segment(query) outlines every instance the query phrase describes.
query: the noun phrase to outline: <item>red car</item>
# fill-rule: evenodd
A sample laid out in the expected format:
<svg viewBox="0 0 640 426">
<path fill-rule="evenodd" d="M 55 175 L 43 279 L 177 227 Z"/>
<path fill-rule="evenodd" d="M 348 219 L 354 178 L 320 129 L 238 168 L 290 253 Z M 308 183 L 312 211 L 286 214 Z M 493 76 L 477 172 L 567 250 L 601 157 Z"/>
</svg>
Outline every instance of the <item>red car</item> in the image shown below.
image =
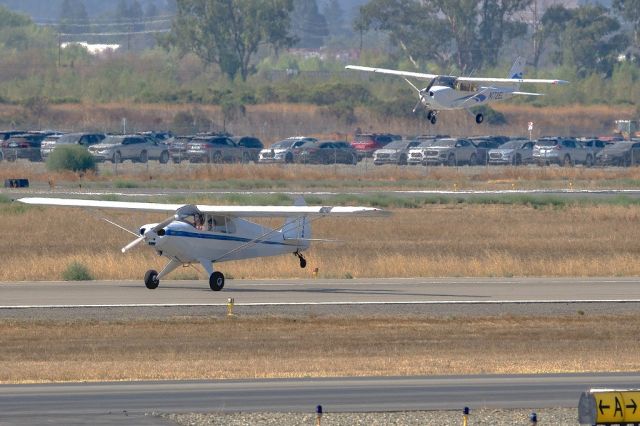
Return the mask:
<svg viewBox="0 0 640 426">
<path fill-rule="evenodd" d="M 373 152 L 385 146 L 394 140 L 401 139 L 399 136 L 388 134 L 356 134 L 354 141 L 350 143 L 356 151 L 358 156 L 358 161 L 365 157 L 373 157 Z"/>
</svg>

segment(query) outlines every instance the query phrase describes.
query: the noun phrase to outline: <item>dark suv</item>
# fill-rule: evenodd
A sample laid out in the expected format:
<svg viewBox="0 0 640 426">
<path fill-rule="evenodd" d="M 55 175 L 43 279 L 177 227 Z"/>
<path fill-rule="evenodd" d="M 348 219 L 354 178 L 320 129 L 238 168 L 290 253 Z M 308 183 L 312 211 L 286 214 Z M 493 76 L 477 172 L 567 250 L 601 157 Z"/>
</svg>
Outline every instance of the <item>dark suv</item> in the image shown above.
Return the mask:
<svg viewBox="0 0 640 426">
<path fill-rule="evenodd" d="M 382 148 L 394 140 L 402 139 L 401 138 L 390 134 L 356 134 L 354 140 L 350 143 L 356 151 L 358 155 L 359 160 L 366 157 L 372 157 L 375 151 Z"/>
<path fill-rule="evenodd" d="M 249 156 L 243 156 L 243 149 L 237 146 L 231 138 L 226 136 L 199 136 L 192 139 L 187 145 L 186 155 L 191 163 L 201 162 L 214 163 L 249 161 Z"/>
<path fill-rule="evenodd" d="M 41 132 L 27 133 L 13 135 L 2 143 L 2 158 L 11 161 L 15 161 L 18 159 L 27 159 L 30 161 L 41 161 L 42 159 L 40 149 L 42 141 L 48 136 L 49 136 L 53 133 Z"/>
<path fill-rule="evenodd" d="M 300 147 L 294 150 L 294 161 L 299 163 L 312 164 L 334 164 L 338 163 L 351 164 L 357 164 L 357 154 L 351 145 L 344 141 L 319 141 L 315 142 L 307 142 Z"/>
<path fill-rule="evenodd" d="M 243 149 L 243 162 L 251 161 L 256 162 L 258 161 L 259 153 L 264 147 L 263 143 L 258 138 L 250 136 L 243 136 L 241 137 L 233 137 L 232 139 L 236 144 L 239 147 Z"/>
</svg>

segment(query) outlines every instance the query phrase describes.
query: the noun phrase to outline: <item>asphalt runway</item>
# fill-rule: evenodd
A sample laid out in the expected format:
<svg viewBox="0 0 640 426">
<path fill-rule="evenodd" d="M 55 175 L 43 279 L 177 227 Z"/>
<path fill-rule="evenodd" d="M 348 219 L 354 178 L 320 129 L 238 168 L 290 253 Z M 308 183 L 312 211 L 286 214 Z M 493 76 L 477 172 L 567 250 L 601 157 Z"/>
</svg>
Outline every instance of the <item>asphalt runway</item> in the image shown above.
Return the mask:
<svg viewBox="0 0 640 426">
<path fill-rule="evenodd" d="M 166 424 L 163 420 L 144 415 L 148 413 L 197 412 L 312 412 L 319 403 L 326 412 L 376 412 L 426 410 L 459 410 L 463 407 L 478 408 L 523 408 L 576 407 L 581 393 L 592 388 L 634 388 L 640 381 L 640 373 L 605 373 L 598 374 L 512 375 L 354 378 L 242 380 L 211 381 L 82 383 L 0 386 L 0 424 L 81 424 L 85 422 L 93 424 Z"/>
<path fill-rule="evenodd" d="M 68 319 L 79 318 L 106 319 L 123 318 L 127 319 L 167 317 L 185 315 L 220 315 L 225 313 L 229 299 L 234 299 L 234 312 L 243 315 L 391 315 L 404 314 L 427 315 L 492 315 L 509 313 L 519 315 L 573 314 L 577 312 L 600 313 L 637 313 L 640 309 L 640 278 L 423 278 L 397 279 L 365 279 L 249 280 L 228 280 L 222 292 L 210 291 L 207 281 L 162 281 L 158 289 L 148 290 L 141 281 L 39 282 L 22 282 L 0 283 L 0 318 L 27 319 Z"/>
</svg>

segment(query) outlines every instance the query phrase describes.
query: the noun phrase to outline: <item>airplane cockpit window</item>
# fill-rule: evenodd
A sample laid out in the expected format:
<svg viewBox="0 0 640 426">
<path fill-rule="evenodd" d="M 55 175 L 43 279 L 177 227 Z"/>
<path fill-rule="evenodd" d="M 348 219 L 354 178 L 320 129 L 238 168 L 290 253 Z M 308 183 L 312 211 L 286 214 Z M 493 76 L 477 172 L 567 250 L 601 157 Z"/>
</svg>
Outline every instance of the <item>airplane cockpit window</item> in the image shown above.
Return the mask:
<svg viewBox="0 0 640 426">
<path fill-rule="evenodd" d="M 477 85 L 471 82 L 461 81 L 457 81 L 456 84 L 456 90 L 463 91 L 471 92 L 475 92 L 479 90 L 478 89 Z"/>
<path fill-rule="evenodd" d="M 433 85 L 436 86 L 443 86 L 451 88 L 455 88 L 457 79 L 455 77 L 447 76 L 439 76 L 435 78 Z"/>
</svg>

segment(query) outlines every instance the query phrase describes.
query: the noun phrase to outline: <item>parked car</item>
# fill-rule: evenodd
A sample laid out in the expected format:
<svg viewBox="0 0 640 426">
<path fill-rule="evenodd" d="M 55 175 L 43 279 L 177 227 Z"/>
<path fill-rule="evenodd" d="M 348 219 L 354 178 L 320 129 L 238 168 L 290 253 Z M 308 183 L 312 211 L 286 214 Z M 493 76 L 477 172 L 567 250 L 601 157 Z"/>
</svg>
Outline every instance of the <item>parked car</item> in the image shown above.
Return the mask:
<svg viewBox="0 0 640 426">
<path fill-rule="evenodd" d="M 390 143 L 383 148 L 377 150 L 373 152 L 374 165 L 390 164 L 405 165 L 409 162 L 408 161 L 409 150 L 420 145 L 421 141 L 413 139 L 415 140 L 397 140 Z"/>
<path fill-rule="evenodd" d="M 14 134 L 2 143 L 2 151 L 1 158 L 10 161 L 15 161 L 18 159 L 27 159 L 30 161 L 41 161 L 42 159 L 40 151 L 41 144 L 44 139 L 54 133 L 51 132 L 29 132 L 31 133 Z"/>
<path fill-rule="evenodd" d="M 157 160 L 163 164 L 169 162 L 169 151 L 167 145 L 162 144 L 153 138 L 143 135 L 109 135 L 100 143 L 87 148 L 97 161 L 110 161 L 114 163 L 120 163 L 126 160 L 137 162 L 145 163 L 150 160 Z"/>
<path fill-rule="evenodd" d="M 257 162 L 259 157 L 260 152 L 264 147 L 263 143 L 258 138 L 251 136 L 244 136 L 240 137 L 233 137 L 232 139 L 237 145 L 243 149 L 243 156 L 248 155 L 248 161 L 243 161 L 245 162 L 252 161 Z"/>
<path fill-rule="evenodd" d="M 71 134 L 59 135 L 53 135 L 48 137 L 41 143 L 41 147 L 40 149 L 42 158 L 46 160 L 46 159 L 57 146 L 68 144 L 76 144 L 88 147 L 102 142 L 106 136 L 104 133 L 69 133 Z"/>
<path fill-rule="evenodd" d="M 580 138 L 579 141 L 584 147 L 592 151 L 595 157 L 598 153 L 608 145 L 612 144 L 614 142 L 609 142 L 602 140 L 598 138 Z"/>
<path fill-rule="evenodd" d="M 409 149 L 407 157 L 407 165 L 421 165 L 425 164 L 425 153 L 428 148 L 435 143 L 437 139 L 422 139 L 418 145 L 414 147 Z"/>
<path fill-rule="evenodd" d="M 301 146 L 305 143 L 311 141 L 317 141 L 317 138 L 298 136 L 300 137 L 291 137 L 273 144 L 268 148 L 262 149 L 259 154 L 258 163 L 292 163 L 294 160 L 294 156 L 292 150 Z"/>
<path fill-rule="evenodd" d="M 553 137 L 546 137 L 538 140 L 534 146 L 533 153 L 533 158 L 536 163 L 541 166 L 547 164 L 558 164 L 564 166 L 572 166 L 576 164 L 582 164 L 589 168 L 594 164 L 595 158 L 593 151 L 586 148 L 576 140 L 571 138 Z"/>
<path fill-rule="evenodd" d="M 484 165 L 488 164 L 488 152 L 492 149 L 498 148 L 510 139 L 508 137 L 500 136 L 485 136 L 483 137 L 473 137 L 469 139 L 473 142 L 476 147 L 477 163 L 478 164 Z"/>
<path fill-rule="evenodd" d="M 606 145 L 601 151 L 596 154 L 596 164 L 602 166 L 610 165 L 627 167 L 640 164 L 640 141 L 635 140 L 633 141 L 622 141 Z"/>
<path fill-rule="evenodd" d="M 169 144 L 169 151 L 171 160 L 178 165 L 182 160 L 187 159 L 186 152 L 188 143 L 190 143 L 194 136 L 178 136 L 173 139 Z"/>
<path fill-rule="evenodd" d="M 377 134 L 356 134 L 354 139 L 351 144 L 357 152 L 359 160 L 366 157 L 372 157 L 375 151 L 382 148 L 393 141 L 401 139 L 399 136 L 388 134 Z"/>
<path fill-rule="evenodd" d="M 488 163 L 494 165 L 515 165 L 528 164 L 533 161 L 533 147 L 536 142 L 526 139 L 516 139 L 505 143 L 494 149 L 489 150 L 488 157 Z"/>
<path fill-rule="evenodd" d="M 250 162 L 249 153 L 244 152 L 243 148 L 237 146 L 230 137 L 217 135 L 218 136 L 199 136 L 192 138 L 187 145 L 186 156 L 191 163 L 203 162 L 208 163 L 219 163 Z"/>
<path fill-rule="evenodd" d="M 294 161 L 299 163 L 310 164 L 333 164 L 337 163 L 352 164 L 357 164 L 358 160 L 357 154 L 355 150 L 350 144 L 345 141 L 318 141 L 312 142 L 310 141 L 297 148 L 294 149 Z"/>
<path fill-rule="evenodd" d="M 473 165 L 477 165 L 477 155 L 475 146 L 469 139 L 455 138 L 449 138 L 445 139 L 437 139 L 429 148 L 425 150 L 424 163 L 428 165 L 431 164 L 440 164 L 454 166 L 464 164 Z"/>
</svg>

